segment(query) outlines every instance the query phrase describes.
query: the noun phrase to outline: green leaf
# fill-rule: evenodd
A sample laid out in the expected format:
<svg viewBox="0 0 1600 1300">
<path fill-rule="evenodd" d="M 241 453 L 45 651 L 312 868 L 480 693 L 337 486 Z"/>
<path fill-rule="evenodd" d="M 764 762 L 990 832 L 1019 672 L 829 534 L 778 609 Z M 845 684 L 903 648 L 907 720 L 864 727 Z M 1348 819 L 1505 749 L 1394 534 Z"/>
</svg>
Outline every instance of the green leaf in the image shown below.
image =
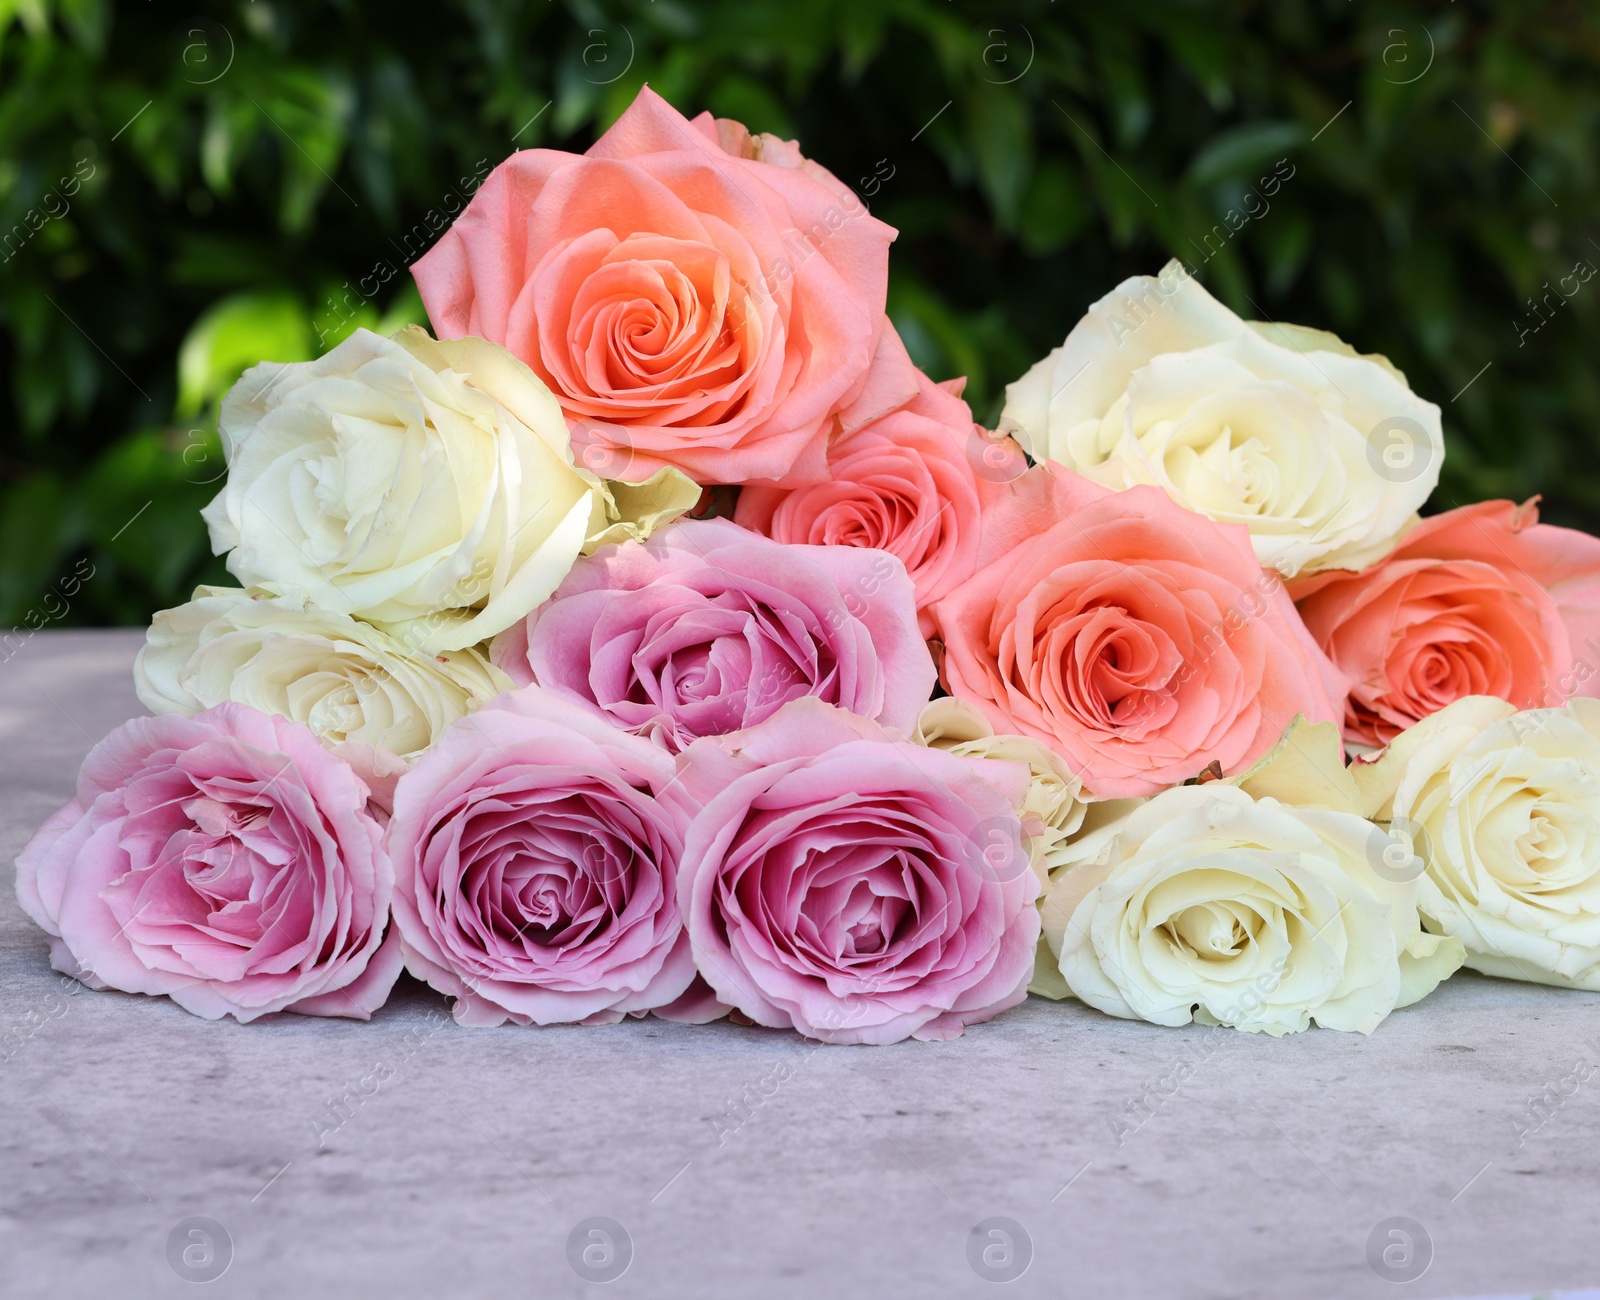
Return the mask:
<svg viewBox="0 0 1600 1300">
<path fill-rule="evenodd" d="M 429 322 L 421 297 L 412 278 L 408 274 L 402 280 L 393 297 L 375 327 L 376 332 L 388 337 L 411 323 L 427 327 Z"/>
<path fill-rule="evenodd" d="M 1228 110 L 1234 102 L 1232 64 L 1238 41 L 1219 27 L 1181 21 L 1174 21 L 1167 24 L 1162 34 L 1176 57 L 1194 79 L 1214 111 L 1221 112 Z"/>
<path fill-rule="evenodd" d="M 1036 256 L 1052 253 L 1065 246 L 1083 229 L 1091 215 L 1083 181 L 1060 160 L 1050 159 L 1037 166 L 1021 208 L 1019 230 L 1024 249 Z"/>
<path fill-rule="evenodd" d="M 9 626 L 21 620 L 26 610 L 41 596 L 51 577 L 50 570 L 63 540 L 67 493 L 61 481 L 52 474 L 37 474 L 0 492 L 0 552 L 7 560 L 0 572 L 0 624 Z"/>
<path fill-rule="evenodd" d="M 979 83 L 973 90 L 967 106 L 970 138 L 979 181 L 1002 227 L 1014 229 L 1032 168 L 1031 123 L 1023 102 L 1011 87 Z"/>
<path fill-rule="evenodd" d="M 324 191 L 335 190 L 340 201 L 359 207 L 357 200 L 333 178 L 347 139 L 347 120 L 354 107 L 354 96 L 348 77 L 339 73 L 321 75 L 297 68 L 280 75 L 271 89 L 251 98 L 251 102 L 266 120 L 277 140 L 283 175 L 280 208 L 280 225 L 287 233 L 304 229 Z"/>
<path fill-rule="evenodd" d="M 887 27 L 887 14 L 874 5 L 850 3 L 844 6 L 840 18 L 839 34 L 843 57 L 841 74 L 848 83 L 858 81 L 865 70 L 877 55 L 885 38 Z"/>
<path fill-rule="evenodd" d="M 1103 24 L 1097 28 L 1094 49 L 1100 77 L 1113 112 L 1117 138 L 1124 145 L 1133 145 L 1143 139 L 1153 120 L 1153 108 L 1138 61 L 1135 35 L 1132 31 Z"/>
<path fill-rule="evenodd" d="M 219 399 L 247 368 L 263 360 L 290 362 L 308 360 L 312 355 L 311 329 L 304 304 L 292 294 L 266 292 L 231 295 L 211 308 L 193 324 L 178 353 L 178 396 L 176 411 L 179 419 L 193 419 L 209 404 Z"/>
<path fill-rule="evenodd" d="M 1252 177 L 1255 172 L 1284 156 L 1306 140 L 1308 132 L 1299 122 L 1251 122 L 1226 130 L 1214 137 L 1194 156 L 1187 173 L 1187 181 L 1199 187 L 1224 179 L 1243 179 Z"/>
<path fill-rule="evenodd" d="M 739 74 L 731 74 L 720 79 L 711 91 L 707 104 L 715 116 L 731 118 L 744 124 L 753 133 L 769 132 L 785 139 L 792 139 L 796 133 L 793 122 L 778 99 L 770 90 L 753 79 Z"/>
</svg>

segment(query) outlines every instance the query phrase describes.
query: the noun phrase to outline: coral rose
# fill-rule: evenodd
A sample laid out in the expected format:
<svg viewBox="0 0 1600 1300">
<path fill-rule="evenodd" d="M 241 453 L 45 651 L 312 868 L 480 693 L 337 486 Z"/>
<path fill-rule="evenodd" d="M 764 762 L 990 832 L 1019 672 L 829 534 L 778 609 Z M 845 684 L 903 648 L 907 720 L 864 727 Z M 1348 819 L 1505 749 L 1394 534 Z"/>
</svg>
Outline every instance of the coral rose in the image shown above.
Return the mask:
<svg viewBox="0 0 1600 1300">
<path fill-rule="evenodd" d="M 717 996 L 757 1022 L 831 1042 L 883 1044 L 907 1038 L 945 1039 L 1024 1000 L 1041 925 L 1034 902 L 1040 882 L 1027 863 L 1017 809 L 1028 788 L 1028 770 L 1021 764 L 968 758 L 911 743 L 864 720 L 809 699 L 793 702 L 763 723 L 737 735 L 700 740 L 679 758 L 683 787 L 701 806 L 687 834 L 679 889 L 697 966 Z"/>
<path fill-rule="evenodd" d="M 95 987 L 164 996 L 208 1020 L 230 1015 L 245 1022 L 276 1010 L 367 1019 L 384 1002 L 400 970 L 399 942 L 384 940 L 394 878 L 377 823 L 367 814 L 368 789 L 341 760 L 326 751 L 306 726 L 226 702 L 197 715 L 141 718 L 124 723 L 91 751 L 80 770 L 76 798 L 48 820 L 18 858 L 17 894 L 24 911 L 50 934 L 53 965 Z"/>
<path fill-rule="evenodd" d="M 919 612 L 970 576 L 976 564 L 981 529 L 981 504 L 998 489 L 998 482 L 978 475 L 982 453 L 997 446 L 977 430 L 966 402 L 919 374 L 920 392 L 913 402 L 832 445 L 828 453 L 830 482 L 789 490 L 749 486 L 740 495 L 734 520 L 781 542 L 858 546 L 885 550 L 902 560 L 914 583 Z M 932 630 L 926 612 L 921 614 L 924 633 Z"/>
<path fill-rule="evenodd" d="M 664 465 L 678 466 L 702 483 L 826 479 L 824 455 L 836 421 L 845 433 L 911 399 L 916 374 L 885 314 L 888 250 L 896 232 L 871 216 L 852 192 L 793 147 L 703 114 L 690 122 L 648 88 L 584 156 L 542 148 L 515 153 L 491 173 L 467 207 L 413 271 L 431 320 L 442 336 L 476 335 L 503 344 L 544 378 L 564 408 L 582 464 L 606 477 L 635 480 Z"/>
<path fill-rule="evenodd" d="M 1412 724 L 1469 695 L 1494 695 L 1520 708 L 1561 705 L 1571 695 L 1600 696 L 1600 538 L 1537 522 L 1536 502 L 1489 501 L 1455 509 L 1419 522 L 1385 561 L 1359 572 L 1328 572 L 1290 585 L 1309 632 L 1353 682 L 1343 716 L 1347 744 L 1362 750 L 1382 746 Z"/>
<path fill-rule="evenodd" d="M 1245 531 L 1185 510 L 1156 488 L 1140 487 L 1114 493 L 1057 466 L 1046 464 L 1023 475 L 985 520 L 984 568 L 931 609 L 944 650 L 942 678 L 950 693 L 979 707 L 999 731 L 1035 736 L 1058 750 L 1095 799 L 1151 794 L 1192 777 L 1214 762 L 1231 774 L 1265 754 L 1297 712 L 1315 721 L 1332 720 L 1343 683 L 1302 627 L 1280 579 L 1260 569 Z"/>
<path fill-rule="evenodd" d="M 646 542 L 606 548 L 579 562 L 551 599 L 493 642 L 493 662 L 518 683 L 535 682 L 677 752 L 699 736 L 728 733 L 764 720 L 791 699 L 810 695 L 909 732 L 936 681 L 934 664 L 917 628 L 912 586 L 900 561 L 883 552 L 840 546 L 784 546 L 723 519 L 676 522 Z"/>
</svg>

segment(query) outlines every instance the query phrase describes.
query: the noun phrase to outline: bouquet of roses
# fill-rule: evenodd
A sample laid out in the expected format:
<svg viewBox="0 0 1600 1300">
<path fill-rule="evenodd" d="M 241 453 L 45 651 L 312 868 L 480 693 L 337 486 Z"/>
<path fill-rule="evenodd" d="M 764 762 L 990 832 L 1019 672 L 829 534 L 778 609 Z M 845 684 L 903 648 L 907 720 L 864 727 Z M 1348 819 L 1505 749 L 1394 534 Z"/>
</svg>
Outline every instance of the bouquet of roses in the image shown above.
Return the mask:
<svg viewBox="0 0 1600 1300">
<path fill-rule="evenodd" d="M 404 969 L 450 997 L 461 1025 L 605 1023 L 647 1014 L 696 1023 L 727 1015 L 837 1043 L 952 1037 L 1036 993 L 1077 998 L 1115 1016 L 1283 1033 L 1317 1025 L 1366 1032 L 1464 965 L 1495 975 L 1600 990 L 1600 540 L 1537 522 L 1534 504 L 1482 503 L 1419 519 L 1444 456 L 1439 412 L 1391 365 L 1316 329 L 1241 321 L 1178 265 L 1119 285 L 1010 390 L 998 432 L 978 428 L 956 382 L 934 383 L 915 368 L 885 313 L 891 228 L 794 144 L 704 115 L 688 121 L 648 89 L 585 155 L 529 149 L 504 161 L 413 271 L 435 331 L 356 332 L 313 363 L 256 365 L 221 405 L 228 480 L 204 515 L 238 588 L 209 587 L 155 618 L 134 672 L 148 716 L 116 729 L 85 760 L 75 794 L 18 858 L 18 898 L 50 938 L 54 966 L 94 986 L 169 997 L 200 1016 L 372 1015 Z"/>
</svg>

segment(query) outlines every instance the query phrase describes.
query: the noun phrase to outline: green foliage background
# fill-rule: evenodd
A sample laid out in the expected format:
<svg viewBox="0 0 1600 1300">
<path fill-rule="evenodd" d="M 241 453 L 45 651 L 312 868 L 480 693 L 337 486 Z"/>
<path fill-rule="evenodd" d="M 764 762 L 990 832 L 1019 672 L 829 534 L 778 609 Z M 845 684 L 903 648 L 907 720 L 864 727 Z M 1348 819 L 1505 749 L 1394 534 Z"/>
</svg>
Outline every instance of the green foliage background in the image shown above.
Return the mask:
<svg viewBox="0 0 1600 1300">
<path fill-rule="evenodd" d="M 1600 5 L 1520 0 L 1149 0 L 1120 6 L 1052 0 L 310 0 L 181 5 L 80 0 L 0 0 L 0 622 L 137 623 L 221 574 L 197 514 L 220 474 L 214 403 L 248 363 L 314 357 L 359 324 L 390 330 L 423 314 L 403 268 L 433 239 L 470 179 L 520 146 L 586 147 L 647 81 L 690 115 L 704 108 L 799 141 L 898 229 L 890 308 L 915 357 L 938 378 L 965 373 L 979 418 L 996 417 L 1004 385 L 1062 338 L 1089 303 L 1123 278 L 1181 256 L 1241 314 L 1333 328 L 1363 351 L 1385 351 L 1444 412 L 1449 455 L 1434 509 L 1488 496 L 1545 494 L 1547 519 L 1600 529 L 1600 284 L 1579 283 L 1577 264 L 1600 268 Z M 95 574 L 59 613 L 58 580 L 93 564 Z M 1267 199 L 1261 185 L 1282 159 L 1294 174 Z"/>
</svg>

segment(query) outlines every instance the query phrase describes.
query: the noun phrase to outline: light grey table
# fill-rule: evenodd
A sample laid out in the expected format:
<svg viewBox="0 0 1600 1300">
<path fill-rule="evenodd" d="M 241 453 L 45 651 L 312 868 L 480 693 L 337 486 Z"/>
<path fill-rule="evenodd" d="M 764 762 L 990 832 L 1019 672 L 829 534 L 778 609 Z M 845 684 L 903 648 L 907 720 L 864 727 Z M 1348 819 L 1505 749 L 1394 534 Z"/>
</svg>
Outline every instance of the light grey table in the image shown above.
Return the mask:
<svg viewBox="0 0 1600 1300">
<path fill-rule="evenodd" d="M 62 1000 L 41 939 L 14 903 L 8 875 L 0 910 L 0 1032 L 22 1025 L 0 1070 L 4 1160 L 0 1168 L 0 1293 L 7 1297 L 694 1297 L 1242 1297 L 1502 1296 L 1600 1284 L 1600 1078 L 1566 1083 L 1579 1062 L 1600 1063 L 1600 997 L 1462 975 L 1367 1038 L 1317 1030 L 1284 1039 L 1130 1024 L 1038 999 L 953 1043 L 821 1049 L 788 1034 L 721 1024 L 697 1029 L 647 1020 L 607 1028 L 462 1030 L 440 1017 L 445 1002 L 408 979 L 370 1024 L 278 1016 L 247 1026 L 202 1021 L 163 1000 L 84 991 Z M 110 727 L 139 711 L 128 676 L 137 633 L 59 632 L 36 635 L 0 669 L 0 851 L 8 863 L 44 816 L 68 797 L 79 760 Z M 1373 1230 L 1398 1215 L 1423 1225 L 1432 1261 L 1419 1279 L 1397 1284 L 1367 1262 Z M 1004 1286 L 968 1262 L 972 1228 L 1000 1216 L 1028 1238 L 987 1238 L 993 1274 L 1014 1271 L 1032 1243 L 1026 1272 Z M 614 1221 L 613 1243 L 572 1233 L 594 1216 Z M 183 1231 L 196 1216 L 221 1226 L 210 1244 Z M 627 1271 L 605 1286 L 579 1275 L 613 1272 L 630 1249 Z M 1389 1260 L 1403 1273 L 1406 1247 L 1396 1240 Z"/>
</svg>

